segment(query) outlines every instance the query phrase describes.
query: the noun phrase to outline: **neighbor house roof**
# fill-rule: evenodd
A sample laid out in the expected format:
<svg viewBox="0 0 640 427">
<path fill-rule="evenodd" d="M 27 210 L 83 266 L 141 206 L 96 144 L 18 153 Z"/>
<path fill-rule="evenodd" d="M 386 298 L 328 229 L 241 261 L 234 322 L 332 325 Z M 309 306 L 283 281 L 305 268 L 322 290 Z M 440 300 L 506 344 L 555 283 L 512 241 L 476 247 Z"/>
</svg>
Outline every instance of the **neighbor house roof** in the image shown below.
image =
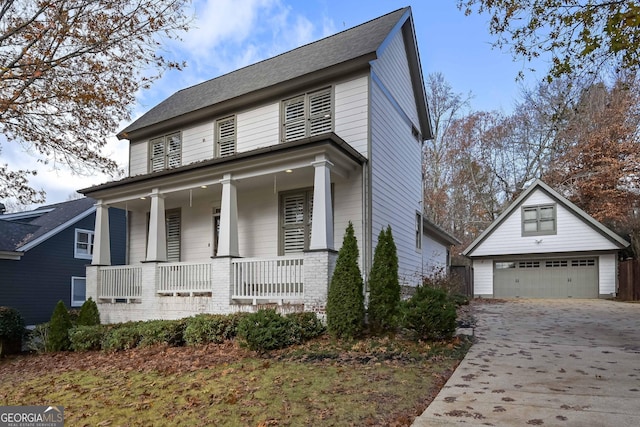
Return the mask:
<svg viewBox="0 0 640 427">
<path fill-rule="evenodd" d="M 327 79 L 332 77 L 332 70 L 343 73 L 364 67 L 377 57 L 377 52 L 395 32 L 400 30 L 411 17 L 411 7 L 406 7 L 334 35 L 300 47 L 276 56 L 177 92 L 154 107 L 119 133 L 118 138 L 131 138 L 178 125 L 184 121 L 196 120 L 212 114 L 212 108 L 218 107 L 243 96 L 251 94 L 251 102 L 261 99 L 257 94 L 273 96 L 275 89 L 285 84 L 290 89 L 296 85 L 296 81 L 314 74 L 319 79 Z M 431 133 L 421 72 L 417 72 L 420 88 L 415 92 L 419 111 L 425 113 L 420 115 L 422 134 L 429 139 Z M 421 71 L 416 47 L 408 56 L 414 68 Z M 404 29 L 415 45 L 415 37 L 412 22 Z"/>
<path fill-rule="evenodd" d="M 444 245 L 449 246 L 459 245 L 461 242 L 457 238 L 426 218 L 427 217 L 423 217 L 423 227 L 424 233 L 433 239 Z"/>
<path fill-rule="evenodd" d="M 504 212 L 486 229 L 463 251 L 463 255 L 468 256 L 472 256 L 471 254 L 482 242 L 510 216 L 512 212 L 520 206 L 529 196 L 534 190 L 541 190 L 584 222 L 616 245 L 621 248 L 627 247 L 630 243 L 603 225 L 574 204 L 565 198 L 542 181 L 538 179 L 533 183 L 514 200 Z"/>
<path fill-rule="evenodd" d="M 88 198 L 84 198 L 75 200 L 44 206 L 31 211 L 0 215 L 0 252 L 24 252 L 44 241 L 95 211 L 95 200 Z"/>
</svg>

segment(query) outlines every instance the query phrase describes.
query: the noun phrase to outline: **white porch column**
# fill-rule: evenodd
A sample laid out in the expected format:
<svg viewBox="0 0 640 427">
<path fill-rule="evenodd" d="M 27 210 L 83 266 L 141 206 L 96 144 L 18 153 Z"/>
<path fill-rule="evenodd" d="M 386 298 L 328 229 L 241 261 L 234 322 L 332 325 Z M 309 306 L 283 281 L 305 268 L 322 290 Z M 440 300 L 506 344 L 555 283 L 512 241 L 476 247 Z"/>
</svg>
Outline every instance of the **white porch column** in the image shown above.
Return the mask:
<svg viewBox="0 0 640 427">
<path fill-rule="evenodd" d="M 96 204 L 94 235 L 94 240 L 92 260 L 92 265 L 102 265 L 104 266 L 111 265 L 110 250 L 109 217 L 108 206 L 100 200 Z"/>
<path fill-rule="evenodd" d="M 147 252 L 146 261 L 150 262 L 159 261 L 167 261 L 166 238 L 165 206 L 164 199 L 164 195 L 160 194 L 156 187 L 150 195 L 151 199 L 150 218 L 149 223 Z"/>
<path fill-rule="evenodd" d="M 313 211 L 312 227 L 311 232 L 310 250 L 334 250 L 333 229 L 333 217 L 331 192 L 330 171 L 333 165 L 324 155 L 316 156 L 316 161 L 311 162 L 315 169 L 314 180 Z"/>
<path fill-rule="evenodd" d="M 222 196 L 220 214 L 220 232 L 217 256 L 222 256 L 239 257 L 238 236 L 238 222 L 237 199 L 237 192 L 235 184 L 230 174 L 225 174 L 221 181 L 222 185 Z"/>
</svg>

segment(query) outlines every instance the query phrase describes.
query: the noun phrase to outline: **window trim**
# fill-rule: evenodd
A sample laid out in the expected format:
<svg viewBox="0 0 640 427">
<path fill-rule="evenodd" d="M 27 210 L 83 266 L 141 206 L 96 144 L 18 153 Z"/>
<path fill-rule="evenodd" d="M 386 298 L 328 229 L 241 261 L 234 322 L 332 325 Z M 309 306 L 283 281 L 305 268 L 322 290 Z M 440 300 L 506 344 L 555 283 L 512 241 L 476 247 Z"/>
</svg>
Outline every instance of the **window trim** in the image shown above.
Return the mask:
<svg viewBox="0 0 640 427">
<path fill-rule="evenodd" d="M 149 139 L 148 144 L 148 172 L 150 173 L 174 168 L 182 166 L 182 159 L 183 137 L 181 130 Z M 169 154 L 169 144 L 172 137 L 178 135 L 179 141 L 178 162 L 177 166 L 170 166 Z M 154 144 L 160 141 L 162 139 L 163 146 L 163 150 L 162 154 L 163 158 L 163 167 L 155 171 L 153 166 L 154 162 L 153 148 Z"/>
<path fill-rule="evenodd" d="M 416 247 L 416 251 L 421 251 L 422 249 L 423 227 L 423 216 L 421 212 L 417 211 L 416 210 L 415 221 L 415 228 L 416 242 L 415 240 Z"/>
<path fill-rule="evenodd" d="M 310 91 L 283 99 L 280 104 L 280 141 L 285 142 L 289 142 L 325 133 L 333 132 L 335 128 L 335 124 L 334 120 L 335 114 L 335 93 L 333 85 L 326 87 Z M 311 99 L 316 95 L 320 95 L 326 92 L 330 98 L 330 108 L 328 113 L 330 121 L 329 130 L 321 132 L 311 133 L 313 119 L 317 117 L 311 117 Z M 286 134 L 287 123 L 286 116 L 286 103 L 292 101 L 301 99 L 303 103 L 303 116 L 300 120 L 304 125 L 304 134 L 299 137 L 287 139 Z"/>
<path fill-rule="evenodd" d="M 86 294 L 86 277 L 78 276 L 72 276 L 71 279 L 71 286 L 70 303 L 71 307 L 78 307 L 82 306 L 87 299 Z M 83 301 L 75 300 L 74 297 L 74 290 L 76 285 L 76 281 L 78 281 L 79 280 L 83 280 L 85 284 L 85 298 Z"/>
<path fill-rule="evenodd" d="M 93 253 L 95 234 L 94 230 L 82 229 L 76 228 L 74 235 L 74 258 L 79 259 L 86 259 L 91 260 L 93 257 Z M 88 253 L 79 252 L 78 248 L 79 240 L 78 241 L 79 234 L 87 234 L 88 236 Z M 86 242 L 80 242 L 83 244 Z"/>
<path fill-rule="evenodd" d="M 557 205 L 554 203 L 548 203 L 546 204 L 522 206 L 521 211 L 521 234 L 523 237 L 528 236 L 553 235 L 557 234 Z M 541 223 L 544 222 L 541 218 L 541 209 L 549 207 L 553 209 L 553 230 L 541 230 Z M 535 220 L 525 220 L 525 212 L 535 210 L 536 212 L 536 216 Z M 525 231 L 525 224 L 535 223 L 536 225 L 536 231 Z"/>
</svg>

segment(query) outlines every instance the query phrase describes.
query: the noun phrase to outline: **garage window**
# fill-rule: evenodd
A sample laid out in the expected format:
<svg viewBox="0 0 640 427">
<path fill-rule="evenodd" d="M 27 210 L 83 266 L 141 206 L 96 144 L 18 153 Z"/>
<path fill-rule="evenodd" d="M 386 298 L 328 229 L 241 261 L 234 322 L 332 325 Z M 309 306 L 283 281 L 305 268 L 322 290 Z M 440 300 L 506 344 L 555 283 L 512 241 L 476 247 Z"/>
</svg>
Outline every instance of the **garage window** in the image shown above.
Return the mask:
<svg viewBox="0 0 640 427">
<path fill-rule="evenodd" d="M 515 262 L 496 262 L 495 264 L 495 268 L 500 270 L 501 269 L 514 269 L 516 266 Z"/>
<path fill-rule="evenodd" d="M 556 234 L 556 205 L 539 205 L 537 206 L 527 206 L 522 208 L 522 236 Z"/>
</svg>

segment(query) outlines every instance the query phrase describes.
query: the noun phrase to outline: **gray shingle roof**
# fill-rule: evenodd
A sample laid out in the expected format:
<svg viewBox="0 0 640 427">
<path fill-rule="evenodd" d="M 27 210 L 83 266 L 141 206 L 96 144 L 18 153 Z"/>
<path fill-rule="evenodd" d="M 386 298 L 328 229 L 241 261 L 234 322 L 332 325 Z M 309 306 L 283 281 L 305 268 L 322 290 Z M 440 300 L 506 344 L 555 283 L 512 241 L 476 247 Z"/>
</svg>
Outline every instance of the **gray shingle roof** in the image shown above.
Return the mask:
<svg viewBox="0 0 640 427">
<path fill-rule="evenodd" d="M 25 220 L 15 219 L 11 220 L 7 219 L 10 215 L 0 215 L 0 251 L 18 251 L 25 245 L 51 232 L 59 226 L 80 215 L 93 207 L 95 200 L 88 198 L 74 200 L 40 207 L 32 212 L 45 211 L 42 215 Z"/>
<path fill-rule="evenodd" d="M 407 7 L 395 11 L 368 22 L 290 51 L 177 92 L 150 110 L 118 134 L 119 138 L 127 138 L 129 133 L 244 95 L 282 83 L 287 81 L 368 55 L 374 54 L 392 30 L 411 8 Z"/>
</svg>

